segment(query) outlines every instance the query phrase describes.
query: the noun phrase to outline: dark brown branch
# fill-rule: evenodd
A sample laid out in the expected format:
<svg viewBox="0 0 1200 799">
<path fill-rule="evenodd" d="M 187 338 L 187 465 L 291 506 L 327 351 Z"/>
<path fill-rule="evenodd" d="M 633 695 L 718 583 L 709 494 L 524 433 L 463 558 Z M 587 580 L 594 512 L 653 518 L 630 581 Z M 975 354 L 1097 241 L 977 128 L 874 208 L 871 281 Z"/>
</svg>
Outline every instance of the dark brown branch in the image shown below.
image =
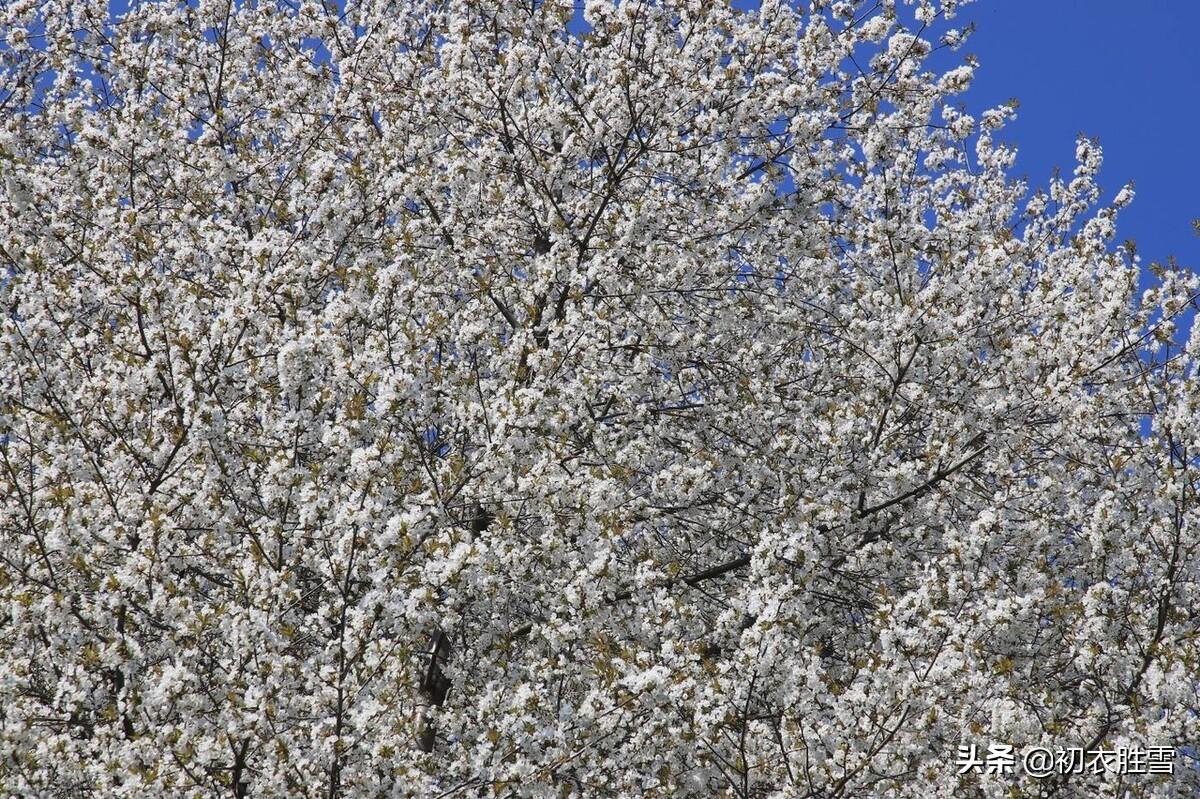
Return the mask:
<svg viewBox="0 0 1200 799">
<path fill-rule="evenodd" d="M 981 433 L 971 440 L 969 446 L 980 446 L 977 450 L 951 466 L 944 469 L 940 469 L 924 483 L 904 493 L 876 505 L 866 508 L 859 514 L 860 518 L 865 518 L 913 498 L 921 496 L 931 490 L 944 480 L 959 471 L 984 453 L 988 447 L 983 442 L 985 436 Z"/>
<path fill-rule="evenodd" d="M 736 558 L 682 578 L 668 580 L 660 584 L 661 587 L 671 588 L 680 584 L 684 584 L 690 587 L 694 587 L 705 581 L 718 578 L 749 565 L 751 558 L 751 554 L 745 554 Z M 616 594 L 603 604 L 607 605 L 613 605 L 632 598 L 632 591 L 623 591 Z M 511 635 L 512 639 L 524 637 L 532 631 L 533 623 L 528 622 L 515 629 Z"/>
<path fill-rule="evenodd" d="M 433 707 L 440 707 L 444 704 L 451 686 L 451 682 L 444 672 L 443 666 L 448 660 L 452 651 L 449 636 L 439 627 L 435 627 L 431 634 L 431 646 L 427 667 L 419 685 L 420 692 Z M 417 735 L 417 747 L 420 751 L 428 753 L 433 751 L 437 730 L 428 715 L 423 715 L 420 720 Z M 476 503 L 471 516 L 465 521 L 473 534 L 479 534 L 485 531 L 495 519 L 495 515 Z"/>
</svg>

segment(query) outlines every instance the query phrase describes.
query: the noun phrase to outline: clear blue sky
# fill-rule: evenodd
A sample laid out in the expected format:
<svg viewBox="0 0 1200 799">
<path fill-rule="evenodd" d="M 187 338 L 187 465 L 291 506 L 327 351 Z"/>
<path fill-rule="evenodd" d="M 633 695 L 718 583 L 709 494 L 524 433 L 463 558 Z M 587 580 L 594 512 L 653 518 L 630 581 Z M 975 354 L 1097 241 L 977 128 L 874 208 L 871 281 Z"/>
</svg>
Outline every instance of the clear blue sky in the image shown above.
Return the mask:
<svg viewBox="0 0 1200 799">
<path fill-rule="evenodd" d="M 1145 264 L 1174 255 L 1183 265 L 1200 271 L 1200 237 L 1193 232 L 1191 220 L 1200 217 L 1200 0 L 978 0 L 962 9 L 950 25 L 960 28 L 975 22 L 977 29 L 961 50 L 935 62 L 937 68 L 957 65 L 967 53 L 976 55 L 981 63 L 971 89 L 960 98 L 968 111 L 974 114 L 1014 98 L 1021 102 L 1018 116 L 999 137 L 1018 148 L 1015 175 L 1028 177 L 1031 189 L 1046 184 L 1056 166 L 1071 172 L 1077 134 L 1098 138 L 1106 156 L 1100 179 L 1109 199 L 1128 181 L 1135 182 L 1136 202 L 1122 212 L 1118 225 L 1118 240 L 1134 239 Z M 758 0 L 732 0 L 738 8 L 757 8 Z"/>
<path fill-rule="evenodd" d="M 1032 185 L 1044 184 L 1054 167 L 1072 168 L 1075 136 L 1080 132 L 1099 139 L 1105 158 L 1100 181 L 1110 199 L 1126 180 L 1135 182 L 1137 198 L 1118 220 L 1118 239 L 1134 238 L 1145 263 L 1175 255 L 1183 265 L 1200 271 L 1200 241 L 1189 221 L 1200 216 L 1200 3 L 1196 0 L 1149 0 L 1141 3 L 1113 0 L 982 0 L 965 8 L 956 22 L 975 21 L 978 29 L 960 53 L 973 52 L 981 61 L 975 82 L 963 99 L 970 110 L 979 110 L 1015 96 L 1020 102 L 1018 118 L 1007 127 L 1002 138 L 1018 146 L 1017 173 L 1029 176 Z"/>
</svg>

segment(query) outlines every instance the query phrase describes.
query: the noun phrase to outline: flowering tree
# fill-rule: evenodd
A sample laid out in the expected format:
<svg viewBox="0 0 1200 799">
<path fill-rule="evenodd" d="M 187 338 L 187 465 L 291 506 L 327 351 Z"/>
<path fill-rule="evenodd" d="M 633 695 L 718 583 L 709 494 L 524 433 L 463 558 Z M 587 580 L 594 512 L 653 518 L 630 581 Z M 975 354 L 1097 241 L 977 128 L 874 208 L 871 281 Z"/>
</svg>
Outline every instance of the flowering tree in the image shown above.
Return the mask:
<svg viewBox="0 0 1200 799">
<path fill-rule="evenodd" d="M 927 61 L 958 50 L 954 1 L 763 4 L 752 13 L 701 0 L 588 0 L 581 24 L 568 2 L 199 0 L 142 3 L 114 18 L 104 0 L 14 0 L 3 5 L 0 244 L 0 786 L 15 796 L 375 797 L 388 796 L 784 797 L 1192 796 L 1199 779 L 1184 758 L 1169 775 L 957 773 L 960 743 L 1063 747 L 1182 746 L 1200 741 L 1197 491 L 1200 387 L 1178 320 L 1194 305 L 1200 280 L 1174 267 L 1146 277 L 1131 246 L 1114 245 L 1114 217 L 1133 192 L 1102 202 L 1099 147 L 1080 139 L 1073 172 L 1034 192 L 1008 175 L 1015 153 L 994 138 L 1013 108 L 968 116 L 953 100 L 971 81 L 972 63 L 938 73 Z"/>
</svg>

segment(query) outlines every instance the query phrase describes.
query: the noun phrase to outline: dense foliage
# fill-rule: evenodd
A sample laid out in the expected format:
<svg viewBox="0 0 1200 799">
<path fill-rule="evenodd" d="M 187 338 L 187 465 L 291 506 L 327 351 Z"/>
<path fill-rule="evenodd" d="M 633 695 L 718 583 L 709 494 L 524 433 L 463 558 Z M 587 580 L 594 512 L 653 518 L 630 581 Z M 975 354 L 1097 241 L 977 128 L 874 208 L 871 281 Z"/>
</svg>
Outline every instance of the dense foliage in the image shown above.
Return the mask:
<svg viewBox="0 0 1200 799">
<path fill-rule="evenodd" d="M 1200 741 L 1197 491 L 1200 389 L 1183 331 L 1200 282 L 1180 268 L 1146 269 L 1113 227 L 1133 191 L 1101 193 L 1099 146 L 1081 138 L 1074 170 L 1033 191 L 1009 175 L 1015 152 L 996 137 L 1014 107 L 970 115 L 954 99 L 972 79 L 952 1 L 763 4 L 750 13 L 705 0 L 589 0 L 578 18 L 570 2 L 197 0 L 142 3 L 111 17 L 107 0 L 9 0 L 1 11 L 0 250 L 0 787 L 17 796 L 374 797 L 388 796 L 775 797 L 1192 796 L 1200 779 L 1184 748 L 1172 776 L 957 774 L 957 745 L 1180 746 Z"/>
</svg>

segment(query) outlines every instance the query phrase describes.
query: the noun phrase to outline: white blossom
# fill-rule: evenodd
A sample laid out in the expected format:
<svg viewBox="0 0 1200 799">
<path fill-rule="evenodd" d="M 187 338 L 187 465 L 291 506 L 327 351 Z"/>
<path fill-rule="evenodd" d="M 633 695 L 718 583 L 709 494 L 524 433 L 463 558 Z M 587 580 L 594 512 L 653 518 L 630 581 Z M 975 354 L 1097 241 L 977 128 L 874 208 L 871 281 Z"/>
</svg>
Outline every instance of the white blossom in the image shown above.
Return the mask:
<svg viewBox="0 0 1200 799">
<path fill-rule="evenodd" d="M 1176 265 L 1148 268 L 1116 236 L 1132 187 L 1101 204 L 1099 144 L 1080 138 L 1074 168 L 1032 189 L 1011 175 L 1016 151 L 999 137 L 1016 108 L 960 109 L 974 61 L 937 73 L 926 61 L 936 42 L 959 46 L 967 34 L 943 28 L 959 2 L 763 4 L 756 12 L 695 0 L 584 3 L 582 32 L 573 2 L 142 2 L 112 19 L 107 0 L 17 1 L 0 9 L 0 69 L 7 92 L 0 124 L 0 788 L 12 796 L 999 797 L 1051 788 L 1028 777 L 956 774 L 952 754 L 963 741 L 1049 746 L 1184 746 L 1200 741 L 1195 449 L 1200 445 L 1195 329 L 1186 332 L 1200 280 Z M 1138 795 L 1181 796 L 1197 790 L 1197 770 L 1137 782 Z M 1057 796 L 1102 796 L 1102 778 L 1079 774 L 1055 783 Z"/>
</svg>

